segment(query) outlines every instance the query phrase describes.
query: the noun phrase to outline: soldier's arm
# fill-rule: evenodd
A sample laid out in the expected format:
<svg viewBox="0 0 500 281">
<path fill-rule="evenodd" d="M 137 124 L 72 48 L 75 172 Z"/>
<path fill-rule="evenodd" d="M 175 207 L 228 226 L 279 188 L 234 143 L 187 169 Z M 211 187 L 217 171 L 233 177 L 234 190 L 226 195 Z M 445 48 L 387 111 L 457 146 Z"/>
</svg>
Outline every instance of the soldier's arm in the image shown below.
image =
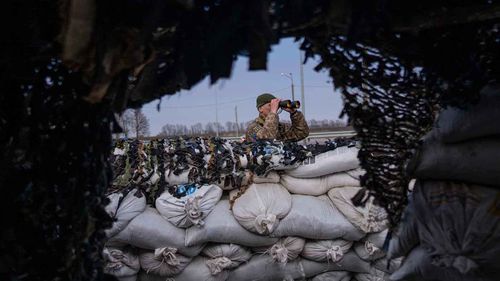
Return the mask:
<svg viewBox="0 0 500 281">
<path fill-rule="evenodd" d="M 296 111 L 290 114 L 291 125 L 283 124 L 280 126 L 280 130 L 279 134 L 281 139 L 299 141 L 305 138 L 309 135 L 309 128 L 305 119 L 304 115 L 300 111 Z"/>
<path fill-rule="evenodd" d="M 256 138 L 259 139 L 276 139 L 278 135 L 278 130 L 279 118 L 277 114 L 272 112 L 267 115 L 267 116 L 263 125 L 261 129 L 256 132 Z"/>
</svg>

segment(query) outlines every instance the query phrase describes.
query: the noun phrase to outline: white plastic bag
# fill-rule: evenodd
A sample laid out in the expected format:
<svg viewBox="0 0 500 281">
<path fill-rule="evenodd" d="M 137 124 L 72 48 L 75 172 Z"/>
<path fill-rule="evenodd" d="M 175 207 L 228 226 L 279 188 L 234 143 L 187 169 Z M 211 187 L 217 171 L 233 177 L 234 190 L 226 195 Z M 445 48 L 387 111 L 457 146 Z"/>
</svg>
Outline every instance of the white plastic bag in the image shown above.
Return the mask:
<svg viewBox="0 0 500 281">
<path fill-rule="evenodd" d="M 105 248 L 103 251 L 103 255 L 105 262 L 104 273 L 112 275 L 118 277 L 118 278 L 136 276 L 140 269 L 139 258 L 135 254 L 130 251 L 111 248 Z"/>
<path fill-rule="evenodd" d="M 149 251 L 142 253 L 139 257 L 141 268 L 149 274 L 149 273 L 161 276 L 169 277 L 178 274 L 191 262 L 191 258 L 183 256 L 178 253 L 176 248 L 165 247 L 163 248 L 159 248 L 154 250 L 154 252 L 149 252 Z"/>
<path fill-rule="evenodd" d="M 165 247 L 177 248 L 180 254 L 191 257 L 198 255 L 201 251 L 204 245 L 197 245 L 190 247 L 185 246 L 185 239 L 186 233 L 184 229 L 178 228 L 166 220 L 158 213 L 156 209 L 149 207 L 141 214 L 132 220 L 124 230 L 112 238 L 110 242 L 120 242 L 132 245 L 140 248 L 152 250 Z"/>
<path fill-rule="evenodd" d="M 160 195 L 156 200 L 156 208 L 163 217 L 178 227 L 185 228 L 195 225 L 200 227 L 204 225 L 204 220 L 212 210 L 216 204 L 220 199 L 222 195 L 222 191 L 217 185 L 203 185 L 193 193 L 180 198 L 176 198 L 167 191 Z"/>
<path fill-rule="evenodd" d="M 387 236 L 388 230 L 382 231 L 383 232 L 369 234 L 360 241 L 355 243 L 354 250 L 359 257 L 364 260 L 368 261 L 372 261 L 384 257 L 386 253 L 382 250 L 385 240 Z"/>
<path fill-rule="evenodd" d="M 105 208 L 106 212 L 115 220 L 111 228 L 105 230 L 107 237 L 112 237 L 124 229 L 130 221 L 145 210 L 146 206 L 146 200 L 145 196 L 141 192 L 136 189 L 131 189 L 125 196 L 122 192 L 113 193 L 107 196 L 110 202 Z"/>
<path fill-rule="evenodd" d="M 329 271 L 331 272 L 327 272 L 319 274 L 312 278 L 311 281 L 350 281 L 351 279 L 350 272 L 344 271 Z"/>
<path fill-rule="evenodd" d="M 359 148 L 343 146 L 336 149 L 314 156 L 305 160 L 301 165 L 294 169 L 286 170 L 286 174 L 293 177 L 300 178 L 314 178 L 331 174 L 359 168 L 359 161 L 357 156 Z"/>
<path fill-rule="evenodd" d="M 332 189 L 328 192 L 328 196 L 339 210 L 350 222 L 361 230 L 366 233 L 379 232 L 387 228 L 388 226 L 387 212 L 381 207 L 374 204 L 374 200 L 373 195 L 368 199 L 364 207 L 355 207 L 351 200 L 362 187 L 344 187 L 342 188 L 338 188 Z"/>
<path fill-rule="evenodd" d="M 314 240 L 306 242 L 303 250 L 301 254 L 305 258 L 315 261 L 322 262 L 327 262 L 329 261 L 334 263 L 339 261 L 343 258 L 344 254 L 348 252 L 352 246 L 353 242 L 340 239 L 333 240 Z"/>
<path fill-rule="evenodd" d="M 255 253 L 267 254 L 271 257 L 274 262 L 285 264 L 291 261 L 296 259 L 303 250 L 305 243 L 305 239 L 298 237 L 283 237 L 276 243 L 272 246 L 268 248 L 264 248 L 254 249 Z"/>
<path fill-rule="evenodd" d="M 238 267 L 241 263 L 246 262 L 250 259 L 252 255 L 250 251 L 241 246 L 234 244 L 212 244 L 204 248 L 203 254 L 209 258 L 206 261 L 206 265 L 212 275 L 216 275 L 220 273 L 224 270 L 229 270 Z"/>
<path fill-rule="evenodd" d="M 287 215 L 291 208 L 291 198 L 289 192 L 279 184 L 267 183 L 265 184 L 253 184 L 247 189 L 245 193 L 238 198 L 235 202 L 232 210 L 235 218 L 245 229 L 263 235 L 265 235 L 273 232 L 279 224 L 279 220 Z"/>
<path fill-rule="evenodd" d="M 194 226 L 191 227 L 186 230 L 186 237 L 185 244 L 188 246 L 199 245 L 207 242 L 230 243 L 253 247 L 267 246 L 272 245 L 277 242 L 278 238 L 272 238 L 255 234 L 247 230 L 240 225 L 233 216 L 230 208 L 228 200 L 224 199 L 217 204 L 210 214 L 205 220 L 205 226 L 201 228 Z"/>
<path fill-rule="evenodd" d="M 359 179 L 352 176 L 346 172 L 341 172 L 314 178 L 296 178 L 286 174 L 283 175 L 280 182 L 290 193 L 295 194 L 311 195 L 316 196 L 326 194 L 330 189 L 338 187 L 353 186 L 360 186 Z"/>
<path fill-rule="evenodd" d="M 327 196 L 322 196 L 292 195 L 292 206 L 291 210 L 286 217 L 282 219 L 280 223 L 274 232 L 270 234 L 273 237 L 297 236 L 312 239 L 335 239 L 340 238 L 351 241 L 356 241 L 363 237 L 364 233 L 351 224 L 336 208 Z"/>
</svg>

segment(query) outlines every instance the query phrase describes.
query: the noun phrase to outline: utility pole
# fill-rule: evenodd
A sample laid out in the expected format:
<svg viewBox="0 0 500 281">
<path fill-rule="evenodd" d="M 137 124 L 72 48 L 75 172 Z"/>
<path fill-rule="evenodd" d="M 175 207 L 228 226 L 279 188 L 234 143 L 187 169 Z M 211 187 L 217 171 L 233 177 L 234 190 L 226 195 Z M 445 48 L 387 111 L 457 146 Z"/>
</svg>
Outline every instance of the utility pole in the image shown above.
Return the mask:
<svg viewBox="0 0 500 281">
<path fill-rule="evenodd" d="M 214 88 L 215 90 L 216 106 L 216 123 L 215 121 L 216 129 L 216 137 L 219 137 L 219 129 L 218 112 L 218 93 L 216 88 Z"/>
<path fill-rule="evenodd" d="M 140 109 L 136 109 L 134 110 L 135 120 L 135 124 L 136 138 L 138 141 L 139 137 L 139 115 Z"/>
<path fill-rule="evenodd" d="M 295 100 L 294 93 L 294 88 L 293 77 L 292 73 L 281 73 L 281 75 L 286 77 L 290 79 L 291 83 L 292 99 L 293 100 Z"/>
<path fill-rule="evenodd" d="M 303 55 L 301 50 L 299 50 L 300 58 L 300 67 L 301 93 L 301 98 L 302 112 L 304 116 L 304 119 L 306 116 L 306 107 L 304 91 L 304 84 L 303 65 Z"/>
<path fill-rule="evenodd" d="M 236 129 L 236 136 L 239 136 L 239 126 L 238 119 L 237 106 L 235 106 L 235 113 Z"/>
</svg>

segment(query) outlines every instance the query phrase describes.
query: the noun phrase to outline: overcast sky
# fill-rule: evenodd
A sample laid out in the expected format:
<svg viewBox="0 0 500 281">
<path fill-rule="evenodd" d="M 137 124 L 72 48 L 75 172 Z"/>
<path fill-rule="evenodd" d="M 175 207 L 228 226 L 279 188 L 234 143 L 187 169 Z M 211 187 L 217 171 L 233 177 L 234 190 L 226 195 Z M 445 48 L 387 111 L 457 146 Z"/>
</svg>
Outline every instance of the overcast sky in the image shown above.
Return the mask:
<svg viewBox="0 0 500 281">
<path fill-rule="evenodd" d="M 299 44 L 290 39 L 282 40 L 278 45 L 274 46 L 268 57 L 268 71 L 248 71 L 248 59 L 240 56 L 234 65 L 231 79 L 219 80 L 215 85 L 210 85 L 208 78 L 199 83 L 190 90 L 180 92 L 173 96 L 164 96 L 161 102 L 161 109 L 158 113 L 156 108 L 158 100 L 152 102 L 143 106 L 143 112 L 149 118 L 151 135 L 156 135 L 161 131 L 161 127 L 166 124 L 180 124 L 191 125 L 199 122 L 203 124 L 216 121 L 216 108 L 217 108 L 219 124 L 223 125 L 228 121 L 235 121 L 235 106 L 237 109 L 239 122 L 245 122 L 255 119 L 258 115 L 255 105 L 257 96 L 262 93 L 269 92 L 282 99 L 291 99 L 291 80 L 280 73 L 292 73 L 295 92 L 295 99 L 300 100 L 301 95 L 300 70 L 300 61 Z M 310 59 L 304 67 L 304 87 L 306 111 L 306 119 L 322 120 L 324 119 L 337 120 L 342 108 L 340 93 L 333 91 L 330 79 L 326 72 L 316 72 L 312 69 L 319 63 Z M 282 112 L 279 119 L 289 120 L 288 113 Z"/>
</svg>

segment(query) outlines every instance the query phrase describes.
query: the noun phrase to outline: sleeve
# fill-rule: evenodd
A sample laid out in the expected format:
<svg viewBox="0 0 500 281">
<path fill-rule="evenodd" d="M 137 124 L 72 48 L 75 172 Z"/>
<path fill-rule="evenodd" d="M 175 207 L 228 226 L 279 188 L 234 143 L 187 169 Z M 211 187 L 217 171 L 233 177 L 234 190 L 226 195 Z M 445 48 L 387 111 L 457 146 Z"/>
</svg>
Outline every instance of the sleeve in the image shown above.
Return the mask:
<svg viewBox="0 0 500 281">
<path fill-rule="evenodd" d="M 279 138 L 285 140 L 299 141 L 305 138 L 309 135 L 309 128 L 305 119 L 304 115 L 300 111 L 296 111 L 290 115 L 291 121 L 291 125 L 284 124 L 280 124 L 279 129 Z"/>
<path fill-rule="evenodd" d="M 263 125 L 256 133 L 256 139 L 276 139 L 278 136 L 278 132 L 279 118 L 277 114 L 275 113 L 269 113 L 267 116 Z"/>
</svg>

